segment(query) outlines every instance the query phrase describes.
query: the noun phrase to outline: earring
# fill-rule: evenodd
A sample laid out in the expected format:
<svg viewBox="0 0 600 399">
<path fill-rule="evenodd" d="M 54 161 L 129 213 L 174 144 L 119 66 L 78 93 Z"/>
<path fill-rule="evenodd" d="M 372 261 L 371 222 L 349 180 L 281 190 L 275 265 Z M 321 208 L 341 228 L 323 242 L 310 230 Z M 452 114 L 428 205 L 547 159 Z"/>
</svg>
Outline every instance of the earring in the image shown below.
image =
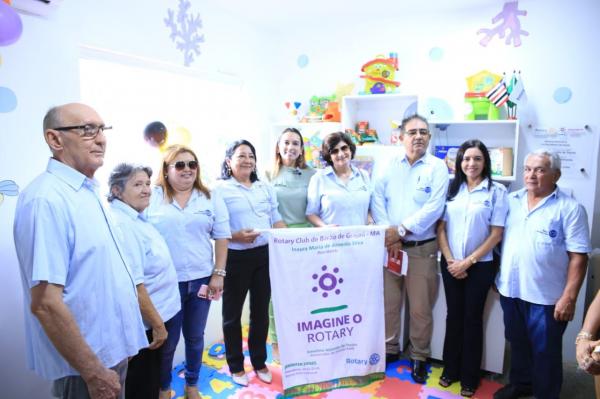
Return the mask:
<svg viewBox="0 0 600 399">
<path fill-rule="evenodd" d="M 231 176 L 232 175 L 232 171 L 230 165 L 226 165 L 226 172 L 228 176 Z"/>
</svg>

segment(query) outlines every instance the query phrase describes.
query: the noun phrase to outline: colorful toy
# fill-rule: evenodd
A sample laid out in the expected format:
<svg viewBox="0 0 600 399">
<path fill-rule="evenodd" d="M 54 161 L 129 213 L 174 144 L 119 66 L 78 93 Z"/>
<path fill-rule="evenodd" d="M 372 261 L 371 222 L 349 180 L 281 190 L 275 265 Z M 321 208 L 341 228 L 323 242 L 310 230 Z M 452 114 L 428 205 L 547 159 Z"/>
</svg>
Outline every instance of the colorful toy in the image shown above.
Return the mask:
<svg viewBox="0 0 600 399">
<path fill-rule="evenodd" d="M 320 97 L 316 96 L 312 96 L 310 100 L 310 112 L 321 116 L 324 114 L 328 104 L 331 101 L 336 101 L 335 94 L 330 96 L 324 96 Z"/>
<path fill-rule="evenodd" d="M 291 117 L 296 120 L 298 119 L 298 109 L 300 108 L 301 104 L 300 102 L 295 102 L 291 103 L 289 102 L 285 102 L 284 104 L 286 108 L 287 110 L 288 108 Z"/>
<path fill-rule="evenodd" d="M 370 129 L 368 121 L 359 121 L 356 126 L 356 130 L 348 128 L 344 131 L 350 135 L 354 143 L 358 145 L 371 144 L 377 143 L 379 140 L 377 133 L 375 129 Z"/>
<path fill-rule="evenodd" d="M 323 121 L 328 122 L 340 122 L 341 120 L 341 114 L 339 108 L 339 103 L 336 101 L 329 101 L 326 109 L 323 115 Z"/>
<path fill-rule="evenodd" d="M 386 58 L 382 55 L 379 55 L 374 59 L 364 64 L 360 70 L 366 74 L 359 76 L 365 79 L 365 93 L 378 94 L 393 92 L 401 83 L 393 80 L 395 73 L 398 69 L 398 61 L 396 53 L 390 53 L 390 57 Z"/>
<path fill-rule="evenodd" d="M 502 76 L 498 75 L 486 70 L 483 70 L 466 78 L 468 89 L 464 96 L 468 112 L 465 112 L 465 120 L 496 120 L 500 119 L 500 115 L 499 108 L 495 106 L 490 100 L 489 95 L 490 91 L 494 90 L 502 80 Z"/>
</svg>

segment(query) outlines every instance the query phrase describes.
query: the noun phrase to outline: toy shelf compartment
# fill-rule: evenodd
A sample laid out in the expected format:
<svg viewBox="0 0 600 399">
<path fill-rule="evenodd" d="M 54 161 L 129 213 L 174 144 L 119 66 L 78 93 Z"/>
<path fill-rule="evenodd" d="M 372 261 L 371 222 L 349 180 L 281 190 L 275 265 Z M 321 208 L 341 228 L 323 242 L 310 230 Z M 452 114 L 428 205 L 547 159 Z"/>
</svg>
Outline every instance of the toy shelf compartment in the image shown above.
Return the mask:
<svg viewBox="0 0 600 399">
<path fill-rule="evenodd" d="M 517 168 L 519 133 L 519 124 L 518 120 L 483 120 L 449 121 L 435 120 L 430 122 L 430 126 L 432 131 L 432 139 L 430 145 L 430 151 L 433 153 L 436 146 L 459 146 L 465 141 L 472 139 L 478 139 L 484 143 L 488 149 L 504 147 L 512 148 L 513 152 L 512 169 L 512 175 L 508 176 L 493 175 L 493 179 L 500 182 L 511 182 L 515 181 L 515 172 Z"/>
</svg>

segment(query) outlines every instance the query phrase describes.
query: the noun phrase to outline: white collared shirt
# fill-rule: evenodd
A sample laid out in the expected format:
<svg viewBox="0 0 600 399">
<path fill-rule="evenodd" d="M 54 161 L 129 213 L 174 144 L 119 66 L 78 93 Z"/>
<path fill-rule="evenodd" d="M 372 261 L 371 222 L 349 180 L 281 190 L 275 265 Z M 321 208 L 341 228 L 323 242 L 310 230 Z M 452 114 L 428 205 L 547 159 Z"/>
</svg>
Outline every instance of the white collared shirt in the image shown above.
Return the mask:
<svg viewBox="0 0 600 399">
<path fill-rule="evenodd" d="M 83 338 L 105 367 L 113 367 L 148 345 L 141 317 L 133 275 L 119 247 L 116 229 L 103 205 L 98 192 L 98 183 L 65 164 L 51 158 L 48 163 L 47 171 L 35 179 L 19 196 L 14 223 L 14 240 L 21 271 L 25 306 L 25 324 L 28 366 L 41 376 L 49 380 L 55 380 L 66 376 L 80 374 L 60 354 L 49 339 L 37 318 L 29 310 L 31 302 L 31 289 L 42 281 L 63 286 L 63 302 L 68 307 Z"/>
<path fill-rule="evenodd" d="M 340 180 L 335 173 L 333 167 L 329 166 L 312 175 L 308 188 L 308 199 L 306 211 L 306 215 L 317 215 L 327 224 L 334 224 L 342 226 L 367 225 L 369 207 L 372 190 L 368 173 L 351 165 L 352 173 L 347 183 Z"/>
<path fill-rule="evenodd" d="M 371 205 L 371 213 L 376 223 L 386 225 L 402 225 L 412 233 L 406 235 L 406 240 L 423 240 L 435 237 L 436 222 L 442 216 L 448 187 L 448 170 L 444 162 L 431 154 L 427 153 L 411 166 L 405 154 L 393 159 L 382 177 L 375 182 Z"/>
<path fill-rule="evenodd" d="M 226 180 L 221 180 L 215 189 L 223 199 L 229 213 L 229 225 L 231 232 L 236 232 L 242 229 L 269 229 L 276 223 L 283 219 L 279 213 L 277 198 L 270 185 L 261 181 L 255 181 L 249 188 L 240 183 L 232 177 Z M 268 239 L 265 234 L 261 234 L 253 243 L 242 243 L 229 241 L 229 249 L 240 250 L 249 249 L 268 244 Z"/>
<path fill-rule="evenodd" d="M 137 284 L 143 283 L 154 306 L 164 322 L 169 320 L 181 309 L 181 302 L 176 271 L 167 245 L 164 239 L 160 234 L 147 220 L 143 213 L 139 213 L 128 205 L 118 199 L 114 199 L 110 205 L 116 224 L 121 234 L 122 248 L 127 260 L 133 271 Z M 151 329 L 150 325 L 144 320 L 145 329 Z"/>
<path fill-rule="evenodd" d="M 584 207 L 558 189 L 538 203 L 534 209 L 528 210 L 527 190 L 524 188 L 508 195 L 509 211 L 505 228 L 500 272 L 495 280 L 498 290 L 503 296 L 521 299 L 528 302 L 543 305 L 554 305 L 563 293 L 566 284 L 569 260 L 567 252 L 582 253 L 589 253 L 591 248 L 587 215 Z"/>
<path fill-rule="evenodd" d="M 485 179 L 469 193 L 466 182 L 461 185 L 457 194 L 452 200 L 446 202 L 446 206 L 443 218 L 446 223 L 446 232 L 451 253 L 455 259 L 464 259 L 479 247 L 491 233 L 491 226 L 504 226 L 508 210 L 507 193 L 506 188 L 500 183 L 493 182 L 488 189 L 489 180 Z M 478 260 L 485 261 L 492 261 L 492 251 L 492 249 Z"/>
<path fill-rule="evenodd" d="M 153 189 L 150 205 L 145 211 L 149 222 L 158 230 L 168 245 L 177 274 L 180 283 L 210 276 L 214 267 L 212 239 L 227 239 L 231 238 L 228 212 L 222 199 L 216 192 L 211 192 L 211 199 L 207 198 L 203 193 L 194 189 L 185 207 L 181 208 L 177 201 L 166 202 L 161 186 Z"/>
</svg>

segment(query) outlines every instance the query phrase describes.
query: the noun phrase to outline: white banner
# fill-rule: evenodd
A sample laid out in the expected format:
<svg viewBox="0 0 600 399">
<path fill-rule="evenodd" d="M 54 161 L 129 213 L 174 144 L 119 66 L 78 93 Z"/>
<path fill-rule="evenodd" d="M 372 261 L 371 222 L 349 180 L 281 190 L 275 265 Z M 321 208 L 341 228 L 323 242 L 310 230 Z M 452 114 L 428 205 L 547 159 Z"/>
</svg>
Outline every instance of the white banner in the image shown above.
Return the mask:
<svg viewBox="0 0 600 399">
<path fill-rule="evenodd" d="M 308 393 L 318 391 L 318 387 L 303 389 L 298 386 L 348 377 L 363 377 L 372 375 L 373 379 L 382 378 L 385 370 L 385 341 L 383 287 L 384 241 L 384 228 L 374 226 L 356 226 L 352 227 L 285 229 L 274 229 L 270 231 L 269 247 L 271 287 L 282 370 L 283 386 L 286 393 Z"/>
</svg>

